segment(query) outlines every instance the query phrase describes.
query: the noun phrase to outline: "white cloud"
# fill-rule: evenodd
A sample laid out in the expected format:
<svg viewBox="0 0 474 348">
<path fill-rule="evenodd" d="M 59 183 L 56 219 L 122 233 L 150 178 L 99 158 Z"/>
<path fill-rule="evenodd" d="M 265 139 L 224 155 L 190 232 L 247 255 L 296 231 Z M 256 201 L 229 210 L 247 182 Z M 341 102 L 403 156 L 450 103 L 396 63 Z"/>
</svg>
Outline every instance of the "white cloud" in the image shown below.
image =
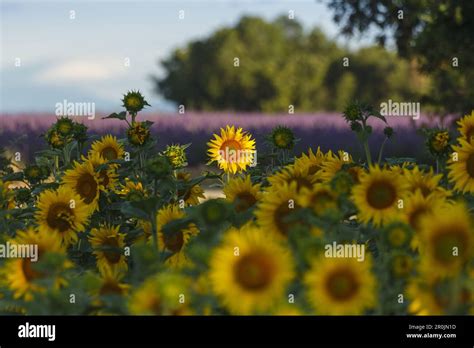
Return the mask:
<svg viewBox="0 0 474 348">
<path fill-rule="evenodd" d="M 115 78 L 119 75 L 124 74 L 125 70 L 122 61 L 115 59 L 93 59 L 76 59 L 63 62 L 39 72 L 34 78 L 36 82 L 47 84 L 93 82 L 109 80 Z"/>
</svg>

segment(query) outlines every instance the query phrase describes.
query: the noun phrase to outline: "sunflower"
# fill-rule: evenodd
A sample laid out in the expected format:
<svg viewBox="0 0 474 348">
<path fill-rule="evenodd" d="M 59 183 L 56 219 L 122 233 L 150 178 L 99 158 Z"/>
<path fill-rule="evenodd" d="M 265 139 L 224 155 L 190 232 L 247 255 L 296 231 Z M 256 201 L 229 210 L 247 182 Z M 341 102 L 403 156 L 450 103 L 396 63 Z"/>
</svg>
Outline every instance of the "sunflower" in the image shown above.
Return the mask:
<svg viewBox="0 0 474 348">
<path fill-rule="evenodd" d="M 376 282 L 371 270 L 371 259 L 366 257 L 364 262 L 360 262 L 353 258 L 330 258 L 320 257 L 312 262 L 311 269 L 305 274 L 304 281 L 307 291 L 307 298 L 317 313 L 328 315 L 354 315 L 363 314 L 365 311 L 374 307 L 376 303 Z"/>
<path fill-rule="evenodd" d="M 334 192 L 335 194 L 343 196 L 348 196 L 351 194 L 352 188 L 354 185 L 354 180 L 352 176 L 348 172 L 344 171 L 339 171 L 334 176 L 329 183 L 329 185 Z"/>
<path fill-rule="evenodd" d="M 275 309 L 273 310 L 271 314 L 277 316 L 300 316 L 304 315 L 304 314 L 300 308 L 294 304 L 291 304 L 283 302 L 282 304 L 277 305 Z"/>
<path fill-rule="evenodd" d="M 184 200 L 186 205 L 198 205 L 200 202 L 200 198 L 205 199 L 204 191 L 199 184 L 196 184 L 191 187 L 184 189 L 178 190 L 178 197 Z M 181 171 L 176 173 L 176 178 L 181 184 L 185 185 L 191 181 L 191 174 L 183 171 Z"/>
<path fill-rule="evenodd" d="M 391 255 L 390 262 L 391 274 L 397 278 L 404 278 L 410 275 L 414 271 L 415 267 L 415 262 L 412 256 L 405 252 L 395 252 Z"/>
<path fill-rule="evenodd" d="M 270 142 L 275 148 L 285 150 L 289 150 L 293 148 L 296 140 L 294 134 L 291 129 L 285 126 L 276 126 L 272 131 L 269 137 Z"/>
<path fill-rule="evenodd" d="M 53 276 L 53 284 L 56 289 L 67 283 L 62 277 L 55 275 L 51 275 L 44 271 L 39 270 L 36 265 L 41 263 L 47 254 L 61 254 L 64 258 L 63 262 L 60 266 L 64 269 L 69 268 L 73 265 L 65 259 L 65 249 L 61 244 L 61 240 L 56 234 L 52 234 L 45 230 L 35 231 L 32 227 L 25 231 L 17 231 L 15 239 L 10 241 L 11 244 L 32 245 L 37 245 L 38 249 L 37 254 L 38 258 L 35 263 L 31 258 L 20 258 L 8 260 L 1 272 L 3 277 L 3 281 L 12 292 L 15 299 L 23 298 L 26 302 L 34 299 L 34 293 L 41 293 L 46 291 L 47 287 L 38 282 Z"/>
<path fill-rule="evenodd" d="M 313 175 L 317 173 L 322 168 L 321 166 L 327 155 L 324 154 L 320 149 L 320 147 L 317 147 L 316 155 L 311 148 L 308 150 L 308 154 L 303 153 L 300 157 L 296 158 L 294 163 L 295 167 L 299 167 L 303 169 L 307 169 L 309 175 Z"/>
<path fill-rule="evenodd" d="M 145 99 L 143 95 L 138 90 L 136 91 L 131 90 L 124 95 L 122 100 L 123 104 L 127 111 L 131 113 L 131 114 L 135 114 L 140 111 L 145 107 L 150 105 Z"/>
<path fill-rule="evenodd" d="M 473 141 L 474 133 L 474 110 L 473 110 L 470 115 L 466 115 L 461 119 L 457 121 L 458 127 L 459 125 L 458 129 L 461 134 L 461 135 L 466 141 L 471 142 L 472 139 Z"/>
<path fill-rule="evenodd" d="M 438 130 L 432 131 L 428 140 L 428 146 L 431 152 L 435 155 L 441 155 L 445 154 L 449 147 L 449 146 L 451 139 L 449 132 L 445 130 Z"/>
<path fill-rule="evenodd" d="M 414 193 L 410 193 L 405 196 L 405 205 L 402 211 L 402 220 L 408 224 L 412 227 L 414 231 L 418 231 L 420 227 L 420 221 L 423 216 L 427 216 L 431 214 L 438 209 L 440 209 L 445 202 L 437 196 L 433 195 L 429 195 L 425 197 L 420 190 L 416 190 Z"/>
<path fill-rule="evenodd" d="M 217 198 L 213 199 L 210 199 L 200 204 L 194 214 L 194 218 L 199 221 L 200 224 L 209 228 L 215 228 L 227 222 L 231 212 L 232 207 L 225 199 L 221 198 Z"/>
<path fill-rule="evenodd" d="M 108 272 L 126 271 L 128 268 L 127 262 L 124 253 L 125 241 L 124 243 L 125 234 L 119 232 L 119 226 L 112 226 L 104 225 L 97 228 L 93 228 L 88 238 L 97 261 L 97 266 L 101 274 L 106 274 Z"/>
<path fill-rule="evenodd" d="M 168 145 L 163 153 L 169 160 L 174 169 L 183 167 L 187 165 L 187 159 L 185 150 L 189 146 L 187 145 L 182 146 L 178 144 L 171 144 L 173 145 Z"/>
<path fill-rule="evenodd" d="M 56 124 L 56 128 L 59 133 L 63 136 L 70 136 L 74 129 L 74 123 L 70 118 L 64 117 L 62 117 L 57 120 Z"/>
<path fill-rule="evenodd" d="M 260 203 L 257 207 L 255 214 L 259 225 L 263 230 L 281 237 L 287 237 L 290 231 L 297 223 L 288 221 L 289 216 L 294 212 L 302 208 L 302 204 L 300 201 L 300 197 L 297 191 L 296 181 L 290 184 L 284 183 L 276 188 L 269 190 L 263 194 Z"/>
<path fill-rule="evenodd" d="M 116 187 L 117 183 L 117 178 L 118 176 L 116 172 L 115 167 L 111 166 L 107 166 L 107 161 L 102 157 L 97 154 L 99 153 L 94 153 L 89 155 L 87 159 L 83 158 L 85 162 L 89 161 L 94 169 L 95 172 L 98 173 L 100 188 L 105 191 L 114 191 Z M 103 169 L 97 171 L 101 165 Z"/>
<path fill-rule="evenodd" d="M 413 235 L 413 232 L 410 226 L 400 221 L 396 221 L 386 225 L 383 229 L 382 234 L 382 239 L 389 248 L 389 250 L 396 249 L 401 249 L 407 247 L 412 239 Z"/>
<path fill-rule="evenodd" d="M 311 189 L 316 183 L 320 182 L 318 174 L 309 174 L 309 168 L 292 165 L 287 165 L 279 171 L 272 175 L 267 178 L 271 186 L 277 187 L 285 183 L 290 184 L 294 182 L 296 183 L 297 190 L 299 191 L 303 188 Z"/>
<path fill-rule="evenodd" d="M 98 288 L 96 290 L 96 294 L 100 296 L 115 295 L 124 296 L 122 295 L 127 295 L 131 287 L 129 284 L 123 283 L 121 281 L 124 275 L 123 272 L 110 269 L 106 269 L 105 271 L 101 273 L 101 276 Z"/>
<path fill-rule="evenodd" d="M 353 161 L 352 156 L 346 152 L 340 150 L 336 155 L 331 152 L 330 151 L 321 165 L 321 179 L 324 181 L 330 181 L 340 170 L 344 169 L 350 174 L 356 184 L 359 182 L 359 177 L 362 172 L 363 171 L 361 167 L 355 165 Z"/>
<path fill-rule="evenodd" d="M 395 175 L 389 170 L 381 168 L 377 166 L 371 166 L 368 173 L 363 173 L 360 179 L 360 183 L 353 188 L 352 193 L 352 199 L 359 211 L 358 218 L 362 222 L 367 223 L 371 221 L 376 226 L 380 226 L 386 221 L 394 219 L 400 214 L 399 201 L 406 191 L 406 185 L 400 176 Z"/>
<path fill-rule="evenodd" d="M 337 214 L 339 209 L 338 204 L 338 197 L 328 185 L 321 184 L 317 184 L 310 190 L 304 188 L 301 193 L 301 202 L 302 206 L 307 207 L 312 209 L 315 215 L 320 216 L 325 216 Z"/>
<path fill-rule="evenodd" d="M 136 182 L 128 178 L 125 178 L 125 185 L 121 185 L 118 193 L 126 199 L 126 200 L 131 201 L 140 201 L 147 197 L 149 195 L 148 194 L 147 190 L 143 187 L 142 183 L 138 181 Z"/>
<path fill-rule="evenodd" d="M 430 195 L 434 195 L 438 196 L 442 198 L 448 197 L 450 194 L 447 190 L 440 186 L 440 181 L 443 175 L 441 174 L 435 175 L 432 168 L 430 168 L 429 172 L 424 172 L 420 170 L 418 166 L 415 165 L 412 169 L 407 168 L 403 168 L 401 173 L 406 181 L 408 185 L 408 189 L 411 193 L 419 190 L 424 197 L 428 197 Z"/>
<path fill-rule="evenodd" d="M 227 126 L 225 130 L 221 128 L 221 135 L 214 134 L 214 139 L 212 139 L 207 144 L 209 148 L 208 153 L 212 162 L 216 161 L 220 169 L 224 170 L 226 172 L 235 173 L 240 171 L 244 171 L 254 162 L 254 158 L 256 154 L 255 145 L 255 140 L 251 139 L 251 135 L 246 133 L 239 127 L 236 131 L 234 126 Z"/>
<path fill-rule="evenodd" d="M 50 128 L 45 135 L 46 140 L 50 146 L 56 149 L 61 149 L 68 141 L 69 140 L 65 138 L 54 128 Z"/>
<path fill-rule="evenodd" d="M 471 217 L 465 206 L 459 202 L 458 204 L 446 205 L 438 209 L 431 215 L 422 217 L 420 221 L 419 236 L 419 247 L 421 259 L 421 265 L 422 269 L 427 270 L 432 274 L 444 276 L 456 274 L 464 264 L 468 260 L 473 257 L 474 245 L 474 230 Z"/>
<path fill-rule="evenodd" d="M 460 146 L 452 146 L 452 148 L 457 155 L 457 161 L 454 161 L 451 157 L 449 167 L 449 172 L 448 176 L 450 181 L 454 184 L 454 189 L 465 193 L 467 192 L 474 193 L 474 147 L 473 143 L 465 141 L 466 140 L 460 138 L 459 140 Z"/>
<path fill-rule="evenodd" d="M 64 185 L 68 187 L 81 197 L 84 203 L 87 204 L 91 212 L 98 210 L 99 191 L 105 187 L 99 182 L 101 181 L 99 175 L 95 170 L 92 162 L 87 161 L 82 163 L 76 162 L 75 161 L 73 169 L 65 171 L 62 181 Z"/>
<path fill-rule="evenodd" d="M 132 293 L 128 305 L 130 313 L 136 315 L 188 315 L 192 314 L 189 308 L 188 304 L 191 300 L 188 291 L 191 284 L 187 278 L 179 274 L 164 272 L 144 280 L 146 281 Z"/>
<path fill-rule="evenodd" d="M 184 265 L 187 261 L 184 251 L 184 247 L 192 236 L 197 235 L 199 231 L 196 225 L 190 222 L 186 227 L 179 227 L 166 234 L 164 232 L 165 225 L 169 223 L 185 217 L 185 212 L 176 205 L 167 205 L 159 210 L 156 218 L 158 237 L 158 247 L 160 251 L 172 253 L 167 259 L 166 263 L 172 266 L 178 267 Z"/>
<path fill-rule="evenodd" d="M 455 313 L 461 310 L 464 311 L 469 303 L 472 303 L 472 299 L 474 295 L 472 290 L 457 278 L 426 277 L 422 275 L 416 278 L 412 278 L 407 287 L 407 296 L 410 301 L 408 309 L 411 314 L 420 315 L 434 315 L 465 314 L 467 313 Z"/>
<path fill-rule="evenodd" d="M 105 135 L 99 140 L 94 142 L 91 146 L 91 150 L 89 151 L 89 155 L 93 155 L 95 153 L 99 154 L 102 157 L 107 161 L 121 159 L 124 157 L 125 152 L 123 148 L 123 145 L 118 142 L 116 137 L 111 135 Z"/>
<path fill-rule="evenodd" d="M 104 308 L 103 296 L 116 296 L 120 297 L 128 295 L 131 288 L 129 284 L 122 282 L 125 275 L 125 272 L 110 269 L 106 269 L 107 270 L 99 275 L 93 273 L 86 273 L 84 283 L 88 285 L 88 291 L 92 298 L 91 305 L 98 309 L 91 314 L 98 315 L 113 315 L 114 313 Z"/>
<path fill-rule="evenodd" d="M 227 201 L 232 202 L 235 206 L 235 210 L 238 212 L 242 212 L 254 206 L 261 199 L 262 193 L 260 192 L 260 188 L 261 184 L 252 184 L 250 176 L 247 175 L 243 178 L 236 177 L 229 180 L 223 189 Z"/>
<path fill-rule="evenodd" d="M 78 240 L 77 233 L 85 230 L 88 220 L 90 211 L 88 207 L 82 200 L 79 195 L 75 194 L 74 191 L 66 186 L 61 186 L 56 191 L 49 190 L 43 191 L 39 196 L 37 204 L 38 209 L 35 216 L 40 231 L 44 231 L 50 233 L 58 233 L 63 243 L 67 246 Z"/>
<path fill-rule="evenodd" d="M 150 132 L 149 125 L 145 122 L 133 122 L 127 131 L 127 136 L 129 143 L 135 146 L 142 146 L 146 144 L 150 137 Z"/>
<path fill-rule="evenodd" d="M 387 164 L 383 167 L 389 169 L 395 174 L 398 175 L 403 175 L 405 169 L 410 169 L 416 166 L 416 162 L 404 161 L 401 163 L 388 166 Z"/>
<path fill-rule="evenodd" d="M 219 297 L 221 302 L 231 313 L 247 315 L 254 313 L 263 313 L 285 297 L 285 290 L 289 282 L 293 277 L 293 261 L 289 251 L 268 234 L 252 225 L 247 225 L 239 230 L 233 228 L 227 232 L 221 245 L 213 251 L 210 261 L 210 279 L 212 291 Z"/>
</svg>

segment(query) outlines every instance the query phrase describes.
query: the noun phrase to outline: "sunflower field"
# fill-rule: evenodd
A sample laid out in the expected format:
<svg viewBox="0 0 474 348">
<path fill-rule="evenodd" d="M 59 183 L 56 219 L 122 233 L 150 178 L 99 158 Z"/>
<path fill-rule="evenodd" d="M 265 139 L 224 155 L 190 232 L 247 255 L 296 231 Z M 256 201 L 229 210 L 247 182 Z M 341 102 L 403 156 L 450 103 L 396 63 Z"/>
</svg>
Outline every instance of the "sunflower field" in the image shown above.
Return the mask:
<svg viewBox="0 0 474 348">
<path fill-rule="evenodd" d="M 43 136 L 49 147 L 36 153 L 33 163 L 19 166 L 14 157 L 3 156 L 0 161 L 0 245 L 37 245 L 38 259 L 3 256 L 0 260 L 0 310 L 2 314 L 161 315 L 391 315 L 410 314 L 421 315 L 474 314 L 474 228 L 472 212 L 474 204 L 474 112 L 458 121 L 457 135 L 450 129 L 432 128 L 423 130 L 432 163 L 418 163 L 417 158 L 387 158 L 382 154 L 387 143 L 403 140 L 388 126 L 383 130 L 385 139 L 380 149 L 370 149 L 368 141 L 373 132 L 370 121 L 388 122 L 368 105 L 351 103 L 341 115 L 356 135 L 365 154 L 364 158 L 353 158 L 350 149 L 322 152 L 314 138 L 315 147 L 302 154 L 292 153 L 298 138 L 289 127 L 276 126 L 258 151 L 252 134 L 230 124 L 209 137 L 207 170 L 197 175 L 187 168 L 186 149 L 193 144 L 172 144 L 160 149 L 150 129 L 152 122 L 142 120 L 139 114 L 148 104 L 140 92 L 132 91 L 123 95 L 124 110 L 107 116 L 127 124 L 127 131 L 120 140 L 111 135 L 89 136 L 87 126 L 65 117 L 58 118 Z M 220 198 L 206 198 L 207 188 L 220 191 Z"/>
</svg>

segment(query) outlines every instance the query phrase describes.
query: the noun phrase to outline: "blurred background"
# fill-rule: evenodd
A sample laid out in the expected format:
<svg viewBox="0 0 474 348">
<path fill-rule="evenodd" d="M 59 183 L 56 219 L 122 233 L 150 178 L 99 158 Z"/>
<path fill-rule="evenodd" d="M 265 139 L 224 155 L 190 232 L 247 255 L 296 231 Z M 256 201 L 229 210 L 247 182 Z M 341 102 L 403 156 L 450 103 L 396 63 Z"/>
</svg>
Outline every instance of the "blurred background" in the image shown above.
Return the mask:
<svg viewBox="0 0 474 348">
<path fill-rule="evenodd" d="M 474 107 L 474 18 L 474 1 L 366 0 L 355 1 L 333 0 L 214 0 L 69 1 L 1 0 L 0 146 L 22 151 L 29 156 L 45 144 L 39 136 L 54 122 L 56 104 L 64 101 L 94 103 L 97 115 L 93 121 L 79 116 L 95 134 L 112 131 L 119 136 L 123 128 L 112 120 L 101 120 L 101 116 L 121 110 L 121 96 L 131 89 L 139 89 L 152 106 L 141 117 L 155 121 L 153 129 L 160 144 L 192 142 L 190 164 L 205 162 L 205 143 L 219 127 L 230 123 L 241 126 L 254 133 L 260 144 L 265 134 L 278 124 L 290 125 L 300 139 L 296 152 L 306 151 L 309 146 L 359 153 L 355 140 L 340 115 L 347 103 L 356 100 L 371 104 L 376 108 L 384 101 L 420 102 L 422 115 L 420 121 L 393 117 L 388 120 L 400 138 L 387 147 L 387 155 L 424 157 L 422 139 L 416 130 L 425 124 L 450 126 L 452 118 L 471 111 Z M 184 106 L 185 113 L 179 114 L 180 105 Z M 373 142 L 380 142 L 383 137 L 374 137 Z"/>
</svg>

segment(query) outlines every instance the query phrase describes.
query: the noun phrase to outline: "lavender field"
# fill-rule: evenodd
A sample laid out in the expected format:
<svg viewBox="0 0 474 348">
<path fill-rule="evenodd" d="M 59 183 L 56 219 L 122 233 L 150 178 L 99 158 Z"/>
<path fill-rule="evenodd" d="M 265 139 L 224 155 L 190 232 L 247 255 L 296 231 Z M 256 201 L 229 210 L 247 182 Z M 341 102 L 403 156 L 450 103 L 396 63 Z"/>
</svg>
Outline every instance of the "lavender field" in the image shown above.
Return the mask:
<svg viewBox="0 0 474 348">
<path fill-rule="evenodd" d="M 167 144 L 176 143 L 184 144 L 193 143 L 188 150 L 189 165 L 193 166 L 206 161 L 206 144 L 212 134 L 225 125 L 236 125 L 252 133 L 257 140 L 257 147 L 264 151 L 264 138 L 276 125 L 285 125 L 291 128 L 300 140 L 294 150 L 297 155 L 310 147 L 315 148 L 319 146 L 324 150 L 345 150 L 358 157 L 361 151 L 354 134 L 339 113 L 292 114 L 268 114 L 253 113 L 234 115 L 223 113 L 200 113 L 188 112 L 184 114 L 164 114 L 144 113 L 140 115 L 140 119 L 153 121 L 152 132 L 158 140 L 158 151 Z M 13 152 L 20 151 L 24 157 L 31 159 L 35 152 L 44 148 L 46 144 L 41 136 L 56 119 L 54 115 L 46 114 L 28 113 L 26 114 L 0 114 L 0 147 L 4 147 Z M 450 125 L 448 119 L 442 121 L 438 118 L 423 115 L 417 120 L 400 117 L 392 117 L 388 119 L 389 125 L 395 129 L 397 140 L 386 145 L 386 156 L 416 157 L 421 160 L 426 158 L 423 140 L 418 131 L 422 126 Z M 89 120 L 85 117 L 76 117 L 75 120 L 83 123 L 89 127 L 91 134 L 101 135 L 109 132 L 122 138 L 125 130 L 124 122 L 111 119 L 102 120 L 103 115 L 96 115 L 95 120 Z M 371 149 L 376 149 L 383 139 L 382 132 L 384 125 L 382 121 L 377 120 L 371 124 L 374 130 Z"/>
</svg>

